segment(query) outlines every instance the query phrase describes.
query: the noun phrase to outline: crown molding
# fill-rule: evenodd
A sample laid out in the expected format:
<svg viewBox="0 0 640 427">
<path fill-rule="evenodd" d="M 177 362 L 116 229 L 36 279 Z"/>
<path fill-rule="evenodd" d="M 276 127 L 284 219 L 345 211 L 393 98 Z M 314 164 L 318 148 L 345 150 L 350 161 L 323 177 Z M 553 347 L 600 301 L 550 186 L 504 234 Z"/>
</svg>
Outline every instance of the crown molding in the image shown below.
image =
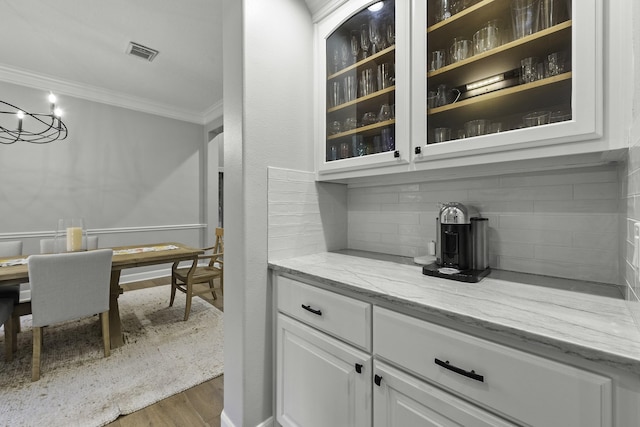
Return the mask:
<svg viewBox="0 0 640 427">
<path fill-rule="evenodd" d="M 305 0 L 312 14 L 312 22 L 317 23 L 335 10 L 342 5 L 348 1 L 346 0 L 326 0 L 322 1 Z"/>
<path fill-rule="evenodd" d="M 223 99 L 210 107 L 202 113 L 203 117 L 203 122 L 205 125 L 210 123 L 219 118 L 223 117 Z"/>
<path fill-rule="evenodd" d="M 0 81 L 47 91 L 53 91 L 59 94 L 137 111 L 197 124 L 204 125 L 214 119 L 222 116 L 222 100 L 203 112 L 179 109 L 172 106 L 155 102 L 142 98 L 94 86 L 82 84 L 17 68 L 0 65 Z"/>
</svg>

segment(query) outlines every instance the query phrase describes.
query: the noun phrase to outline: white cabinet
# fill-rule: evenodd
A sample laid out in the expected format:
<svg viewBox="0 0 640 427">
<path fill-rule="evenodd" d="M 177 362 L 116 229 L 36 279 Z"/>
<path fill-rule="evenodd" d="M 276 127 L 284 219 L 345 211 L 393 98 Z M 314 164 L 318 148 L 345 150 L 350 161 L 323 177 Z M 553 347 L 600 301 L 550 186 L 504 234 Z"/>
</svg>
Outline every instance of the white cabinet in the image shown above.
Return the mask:
<svg viewBox="0 0 640 427">
<path fill-rule="evenodd" d="M 640 383 L 612 373 L 605 367 L 597 372 L 546 358 L 445 327 L 355 298 L 275 274 L 274 279 L 277 306 L 275 339 L 276 419 L 283 426 L 313 427 L 318 426 L 505 426 L 624 427 L 637 424 L 640 399 Z"/>
<path fill-rule="evenodd" d="M 284 426 L 315 427 L 338 426 L 366 427 L 371 425 L 371 357 L 365 353 L 358 350 L 282 314 L 278 314 L 277 323 L 277 376 L 276 385 L 277 421 Z"/>
<path fill-rule="evenodd" d="M 319 175 L 383 167 L 400 167 L 405 170 L 411 158 L 409 146 L 410 106 L 409 82 L 410 78 L 410 34 L 409 19 L 410 5 L 408 0 L 387 0 L 383 2 L 368 0 L 352 0 L 345 3 L 315 26 L 316 106 L 316 155 Z M 376 3 L 383 7 L 379 10 L 374 7 Z"/>
<path fill-rule="evenodd" d="M 526 425 L 539 426 L 561 425 L 565 427 L 609 427 L 612 422 L 612 382 L 609 378 L 539 357 L 389 310 L 374 307 L 374 355 L 389 361 L 423 378 L 468 400 Z"/>
<path fill-rule="evenodd" d="M 347 181 L 352 178 L 420 171 L 436 171 L 448 168 L 533 160 L 531 168 L 543 168 L 545 158 L 557 157 L 569 165 L 591 164 L 619 159 L 627 145 L 627 131 L 631 122 L 633 78 L 625 69 L 631 67 L 631 37 L 630 0 L 607 2 L 600 0 L 570 0 L 551 3 L 567 5 L 560 19 L 539 26 L 535 32 L 518 37 L 514 33 L 510 0 L 463 0 L 446 2 L 450 4 L 468 5 L 447 19 L 436 23 L 432 18 L 440 2 L 436 0 L 395 0 L 395 45 L 391 48 L 395 57 L 395 84 L 392 90 L 395 113 L 393 121 L 396 150 L 360 156 L 350 143 L 360 129 L 331 135 L 332 123 L 358 107 L 357 120 L 373 99 L 365 98 L 331 107 L 331 87 L 347 72 L 361 73 L 367 62 L 360 62 L 332 75 L 328 69 L 332 54 L 330 38 L 344 32 L 353 17 L 366 12 L 372 0 L 349 0 L 316 24 L 316 139 L 317 179 Z M 497 20 L 503 32 L 499 42 L 475 52 L 474 35 Z M 461 38 L 470 42 L 471 54 L 454 62 L 451 49 L 454 39 Z M 526 78 L 522 63 L 528 57 L 537 62 L 535 77 Z M 447 59 L 440 68 L 432 67 L 432 54 L 441 50 Z M 441 105 L 432 102 L 440 87 L 450 97 Z M 549 55 L 565 59 L 562 66 L 550 65 Z M 331 158 L 332 143 L 337 149 L 337 161 Z M 347 151 L 343 158 L 339 146 L 343 141 Z"/>
<path fill-rule="evenodd" d="M 447 427 L 451 426 L 498 427 L 506 427 L 514 425 L 458 398 L 387 364 L 376 360 L 374 364 L 374 374 L 375 384 L 373 389 L 374 405 L 374 427 Z"/>
</svg>

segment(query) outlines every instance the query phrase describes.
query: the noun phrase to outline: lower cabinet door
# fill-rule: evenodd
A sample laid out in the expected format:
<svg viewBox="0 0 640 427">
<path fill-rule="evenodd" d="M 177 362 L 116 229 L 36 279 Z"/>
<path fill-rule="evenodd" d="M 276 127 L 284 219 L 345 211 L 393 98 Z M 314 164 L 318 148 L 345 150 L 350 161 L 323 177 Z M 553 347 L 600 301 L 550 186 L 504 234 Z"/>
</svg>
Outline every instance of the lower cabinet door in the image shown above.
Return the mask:
<svg viewBox="0 0 640 427">
<path fill-rule="evenodd" d="M 277 319 L 276 380 L 276 399 L 277 421 L 283 426 L 316 427 L 339 426 L 371 426 L 371 385 L 372 373 L 371 356 L 321 332 L 279 313 Z"/>
<path fill-rule="evenodd" d="M 452 426 L 499 427 L 516 426 L 508 422 L 427 383 L 409 375 L 385 363 L 375 360 L 373 369 L 374 377 L 373 395 L 374 417 L 374 427 L 439 427 Z"/>
</svg>

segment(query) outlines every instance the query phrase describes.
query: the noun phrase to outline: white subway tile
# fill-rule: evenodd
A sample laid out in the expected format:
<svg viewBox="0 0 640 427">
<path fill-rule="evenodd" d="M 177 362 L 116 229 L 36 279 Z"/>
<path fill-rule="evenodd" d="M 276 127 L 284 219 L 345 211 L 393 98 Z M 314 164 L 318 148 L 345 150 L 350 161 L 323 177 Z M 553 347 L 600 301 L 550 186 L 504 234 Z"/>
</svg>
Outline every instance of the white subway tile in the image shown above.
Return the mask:
<svg viewBox="0 0 640 427">
<path fill-rule="evenodd" d="M 583 231 L 573 232 L 572 243 L 573 247 L 605 250 L 618 252 L 619 244 L 617 233 L 602 233 Z"/>
<path fill-rule="evenodd" d="M 620 188 L 618 182 L 599 183 L 594 183 L 574 184 L 573 198 L 576 200 L 607 200 L 614 199 L 616 200 L 620 198 L 619 192 Z"/>
<path fill-rule="evenodd" d="M 508 201 L 531 200 L 565 200 L 572 197 L 572 185 L 556 185 L 553 186 L 519 187 L 507 188 L 485 189 L 478 189 L 473 191 L 470 197 L 474 200 L 495 201 Z"/>
<path fill-rule="evenodd" d="M 617 170 L 615 166 L 600 166 L 602 167 L 571 169 L 555 171 L 536 172 L 510 175 L 506 175 L 500 178 L 500 186 L 505 187 L 545 186 L 552 185 L 573 184 L 607 182 L 616 182 L 618 179 L 617 174 Z"/>
<path fill-rule="evenodd" d="M 421 213 L 427 211 L 433 211 L 434 204 L 422 203 L 398 203 L 394 204 L 380 204 L 380 211 L 393 212 L 416 212 Z"/>
<path fill-rule="evenodd" d="M 513 257 L 524 258 L 534 258 L 534 246 L 531 244 L 514 243 L 497 241 L 489 241 L 489 253 L 495 255 L 501 255 Z"/>
<path fill-rule="evenodd" d="M 381 205 L 376 203 L 350 203 L 349 206 L 349 211 L 354 212 L 377 212 L 381 211 Z"/>
<path fill-rule="evenodd" d="M 612 200 L 569 200 L 547 201 L 533 201 L 535 213 L 591 213 L 614 214 L 619 212 L 619 202 L 616 198 Z"/>
<path fill-rule="evenodd" d="M 375 223 L 359 221 L 353 221 L 350 219 L 348 223 L 348 229 L 349 234 L 354 233 L 397 233 L 398 231 L 399 224 L 391 223 Z"/>
<path fill-rule="evenodd" d="M 375 203 L 379 204 L 390 203 L 398 203 L 399 199 L 399 193 L 362 193 L 358 194 L 350 194 L 348 198 L 348 203 Z"/>
<path fill-rule="evenodd" d="M 542 244 L 564 246 L 571 246 L 573 234 L 569 231 L 553 230 L 544 230 L 508 228 L 492 228 L 490 231 L 491 240 L 495 240 L 501 242 L 524 243 L 535 244 Z"/>
<path fill-rule="evenodd" d="M 578 214 L 556 215 L 541 214 L 539 215 L 500 215 L 499 229 L 505 229 L 510 228 L 521 229 L 570 231 L 591 230 L 597 229 L 602 232 L 618 233 L 618 215 L 614 214 Z"/>
<path fill-rule="evenodd" d="M 482 178 L 470 179 L 462 179 L 454 180 L 436 181 L 421 183 L 419 187 L 421 192 L 447 191 L 458 190 L 464 190 L 482 188 L 495 188 L 499 186 L 500 182 L 499 177 L 480 177 Z M 451 201 L 455 201 L 455 199 L 451 199 Z"/>
<path fill-rule="evenodd" d="M 541 260 L 567 262 L 587 265 L 610 266 L 618 266 L 617 252 L 608 250 L 589 249 L 581 248 L 568 248 L 556 246 L 535 246 L 535 258 Z"/>
<path fill-rule="evenodd" d="M 504 256 L 500 256 L 498 260 L 498 264 L 497 268 L 506 270 L 523 272 L 527 273 L 589 281 L 604 283 L 617 284 L 617 266 L 590 265 L 544 260 L 539 260 L 528 258 L 513 258 Z"/>
<path fill-rule="evenodd" d="M 400 195 L 399 202 L 404 203 L 428 203 L 451 202 L 456 202 L 454 201 L 463 202 L 468 200 L 468 190 L 442 190 L 440 191 L 429 191 L 411 192 L 401 193 Z"/>
<path fill-rule="evenodd" d="M 475 208 L 484 216 L 489 213 L 532 213 L 534 210 L 534 200 L 502 201 L 492 201 L 474 200 L 475 192 L 470 192 L 470 198 L 469 205 Z"/>
</svg>

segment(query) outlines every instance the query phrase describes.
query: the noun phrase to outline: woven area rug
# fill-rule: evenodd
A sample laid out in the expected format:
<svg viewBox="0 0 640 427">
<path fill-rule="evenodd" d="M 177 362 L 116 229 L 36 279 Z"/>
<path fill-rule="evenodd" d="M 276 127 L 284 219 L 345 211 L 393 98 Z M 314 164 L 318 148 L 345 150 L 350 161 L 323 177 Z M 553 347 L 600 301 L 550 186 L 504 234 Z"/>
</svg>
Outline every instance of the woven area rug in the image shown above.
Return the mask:
<svg viewBox="0 0 640 427">
<path fill-rule="evenodd" d="M 0 360 L 0 426 L 100 426 L 115 420 L 119 415 L 134 412 L 151 404 L 223 374 L 223 312 L 199 298 L 194 297 L 189 320 L 184 323 L 184 298 L 178 293 L 174 307 L 168 307 L 170 291 L 168 285 L 151 288 L 125 292 L 119 299 L 121 316 L 126 345 L 112 351 L 110 358 L 103 358 L 99 320 L 97 316 L 48 328 L 44 332 L 41 377 L 39 381 L 31 383 L 31 316 L 23 316 L 21 323 L 22 330 L 18 338 L 18 354 L 10 364 Z M 0 333 L 0 349 L 4 353 L 4 335 Z"/>
</svg>

